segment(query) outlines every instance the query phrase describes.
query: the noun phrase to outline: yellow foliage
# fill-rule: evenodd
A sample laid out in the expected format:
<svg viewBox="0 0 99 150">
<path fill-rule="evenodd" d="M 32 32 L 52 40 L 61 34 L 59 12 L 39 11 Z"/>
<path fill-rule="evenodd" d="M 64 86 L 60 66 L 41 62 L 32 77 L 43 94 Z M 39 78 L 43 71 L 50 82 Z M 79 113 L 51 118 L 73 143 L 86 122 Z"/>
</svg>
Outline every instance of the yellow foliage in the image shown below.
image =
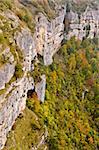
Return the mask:
<svg viewBox="0 0 99 150">
<path fill-rule="evenodd" d="M 40 104 L 40 100 L 39 102 L 38 97 L 36 93 L 34 92 L 31 97 L 30 100 L 33 102 L 34 106 L 35 112 L 39 112 L 40 108 L 41 108 Z"/>
<path fill-rule="evenodd" d="M 94 142 L 93 138 L 91 137 L 88 139 L 91 144 L 95 143 Z"/>
<path fill-rule="evenodd" d="M 47 105 L 44 105 L 44 115 L 46 118 L 49 114 L 49 109 Z"/>
<path fill-rule="evenodd" d="M 63 139 L 61 139 L 60 142 L 61 146 L 64 147 L 66 143 L 67 142 Z"/>
<path fill-rule="evenodd" d="M 85 50 L 81 50 L 83 49 L 79 50 L 79 55 L 82 62 L 82 67 L 86 66 L 87 64 L 88 66 L 88 62 L 86 57 Z"/>
<path fill-rule="evenodd" d="M 75 56 L 76 55 L 72 54 L 69 59 L 68 62 L 69 67 L 69 71 L 72 72 L 75 70 L 76 66 L 76 61 Z"/>
<path fill-rule="evenodd" d="M 57 76 L 56 71 L 53 71 L 51 74 L 51 75 L 53 82 L 56 82 Z"/>
<path fill-rule="evenodd" d="M 35 111 L 38 112 L 39 112 L 40 108 L 40 104 L 39 100 L 35 100 L 34 107 L 35 107 Z"/>
<path fill-rule="evenodd" d="M 61 76 L 63 79 L 65 75 L 64 72 L 60 71 L 58 74 L 60 78 Z"/>
<path fill-rule="evenodd" d="M 62 110 L 60 110 L 59 113 L 60 117 L 63 118 L 65 114 L 66 113 Z"/>
</svg>

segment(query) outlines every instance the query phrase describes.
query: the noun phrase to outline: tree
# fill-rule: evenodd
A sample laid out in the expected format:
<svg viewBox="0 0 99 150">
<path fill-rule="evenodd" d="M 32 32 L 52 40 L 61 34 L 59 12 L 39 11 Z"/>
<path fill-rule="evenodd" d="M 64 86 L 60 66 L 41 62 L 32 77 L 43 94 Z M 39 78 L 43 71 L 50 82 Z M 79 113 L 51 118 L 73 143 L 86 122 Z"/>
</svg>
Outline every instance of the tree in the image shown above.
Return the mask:
<svg viewBox="0 0 99 150">
<path fill-rule="evenodd" d="M 69 59 L 68 62 L 68 67 L 69 73 L 74 73 L 76 67 L 76 63 L 75 54 L 71 54 Z"/>
</svg>

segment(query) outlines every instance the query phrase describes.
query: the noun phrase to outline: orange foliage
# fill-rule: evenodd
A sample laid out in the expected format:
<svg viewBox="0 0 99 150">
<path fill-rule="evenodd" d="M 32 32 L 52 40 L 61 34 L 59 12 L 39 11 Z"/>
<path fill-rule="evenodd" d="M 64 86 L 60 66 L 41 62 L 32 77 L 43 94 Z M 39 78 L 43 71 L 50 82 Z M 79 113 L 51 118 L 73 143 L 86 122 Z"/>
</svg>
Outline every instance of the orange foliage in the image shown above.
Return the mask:
<svg viewBox="0 0 99 150">
<path fill-rule="evenodd" d="M 35 92 L 33 92 L 31 96 L 31 98 L 36 99 L 38 99 L 37 93 Z"/>
<path fill-rule="evenodd" d="M 90 127 L 87 127 L 84 125 L 79 121 L 78 120 L 77 125 L 80 131 L 86 135 L 87 135 L 90 129 L 88 128 Z"/>
<path fill-rule="evenodd" d="M 79 55 L 81 59 L 82 63 L 82 67 L 88 65 L 88 62 L 86 57 L 85 50 L 80 50 L 79 53 Z"/>
<path fill-rule="evenodd" d="M 88 139 L 91 144 L 95 143 L 94 142 L 93 138 L 91 137 Z"/>
<path fill-rule="evenodd" d="M 94 80 L 95 79 L 91 78 L 86 81 L 87 85 L 88 86 L 92 87 L 94 84 Z"/>
<path fill-rule="evenodd" d="M 40 106 L 40 100 L 39 100 L 36 92 L 33 92 L 30 98 L 31 102 L 32 101 L 34 105 L 35 112 L 39 112 Z"/>
</svg>

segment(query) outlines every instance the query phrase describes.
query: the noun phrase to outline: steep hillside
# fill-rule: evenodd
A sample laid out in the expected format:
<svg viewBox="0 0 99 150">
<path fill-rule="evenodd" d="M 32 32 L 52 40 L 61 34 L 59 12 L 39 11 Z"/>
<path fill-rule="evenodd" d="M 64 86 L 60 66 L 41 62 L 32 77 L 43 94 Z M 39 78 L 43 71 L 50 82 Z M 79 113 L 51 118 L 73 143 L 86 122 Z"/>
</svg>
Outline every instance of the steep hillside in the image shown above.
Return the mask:
<svg viewBox="0 0 99 150">
<path fill-rule="evenodd" d="M 24 109 L 26 105 L 26 101 L 28 90 L 32 90 L 36 88 L 37 94 L 38 92 L 39 100 L 44 101 L 45 93 L 46 77 L 43 75 L 41 78 L 39 75 L 39 83 L 34 83 L 34 79 L 31 75 L 31 71 L 34 70 L 34 62 L 39 63 L 38 59 L 40 55 L 43 59 L 45 65 L 48 65 L 52 63 L 52 58 L 53 54 L 57 51 L 60 46 L 61 42 L 63 38 L 62 32 L 64 31 L 63 18 L 64 20 L 65 10 L 62 6 L 57 7 L 57 11 L 53 10 L 47 1 L 28 1 L 6 0 L 1 0 L 0 3 L 0 149 L 3 148 L 6 141 L 8 132 L 11 130 L 12 126 L 15 122 L 16 119 L 19 115 Z M 43 91 L 40 90 L 43 85 Z"/>
<path fill-rule="evenodd" d="M 0 0 L 0 149 L 3 149 L 9 132 L 13 128 L 16 132 L 12 131 L 8 140 L 6 147 L 8 149 L 21 149 L 25 150 L 32 149 L 52 149 L 50 150 L 59 149 L 65 149 L 70 146 L 72 150 L 73 145 L 79 149 L 83 147 L 83 139 L 85 144 L 85 147 L 98 149 L 97 140 L 97 125 L 96 120 L 98 123 L 97 112 L 94 112 L 97 105 L 97 101 L 98 77 L 98 72 L 97 68 L 98 62 L 98 54 L 99 44 L 98 40 L 99 32 L 99 5 L 98 0 L 90 0 L 85 1 L 79 0 Z M 78 135 L 77 140 L 66 135 L 68 140 L 69 139 L 71 143 L 66 145 L 66 138 L 65 136 L 62 141 L 65 145 L 59 144 L 58 134 L 61 134 L 60 129 L 61 122 L 59 122 L 61 114 L 58 109 L 62 109 L 63 117 L 67 115 L 67 120 L 74 119 L 80 123 L 74 125 L 77 130 Z M 77 116 L 81 115 L 83 119 L 83 113 L 87 120 L 86 125 L 82 125 L 81 120 L 85 120 L 78 117 L 78 121 L 73 115 L 76 108 L 74 104 L 77 104 Z M 89 134 L 85 135 L 85 130 L 84 131 L 84 135 L 81 134 L 81 130 L 78 134 L 78 128 L 81 128 L 81 124 L 84 128 L 89 126 L 88 133 L 92 131 L 92 135 L 90 138 Z M 69 116 L 69 112 L 65 111 L 63 106 L 67 101 L 66 107 L 73 107 L 72 113 L 72 117 Z M 81 135 L 81 142 L 79 146 L 79 144 L 80 133 Z M 67 133 L 66 129 L 64 126 L 63 131 Z M 92 145 L 87 146 L 90 140 Z M 55 141 L 56 145 L 52 145 L 53 141 Z M 69 106 L 68 99 L 70 103 L 73 106 Z M 26 99 L 27 101 L 27 106 L 29 109 L 26 108 Z M 88 109 L 84 106 L 91 107 L 87 110 Z M 14 135 L 16 139 L 12 139 Z M 54 133 L 57 138 L 54 138 Z M 91 113 L 88 112 L 93 109 Z M 61 48 L 61 51 L 57 51 Z M 37 120 L 35 122 L 35 116 Z M 24 129 L 27 132 L 23 132 Z M 71 131 L 67 134 L 71 134 Z M 13 147 L 15 143 L 16 147 Z M 72 132 L 74 132 L 73 128 Z"/>
<path fill-rule="evenodd" d="M 94 149 L 98 150 L 99 146 L 98 129 L 99 122 L 98 109 L 98 101 L 99 97 L 98 95 L 99 89 L 98 76 L 99 54 L 98 52 L 99 48 L 96 42 L 97 41 L 86 40 L 82 42 L 77 39 L 76 41 L 74 37 L 64 44 L 61 48 L 55 55 L 53 63 L 50 66 L 46 67 L 43 66 L 42 63 L 35 65 L 35 71 L 31 73 L 36 82 L 38 76 L 44 73 L 46 74 L 47 80 L 45 99 L 44 105 L 39 103 L 36 93 L 34 93 L 28 97 L 27 102 L 27 107 L 32 111 L 28 117 L 27 113 L 26 113 L 28 109 L 26 108 L 25 112 L 23 112 L 22 118 L 18 119 L 15 124 L 13 129 L 9 135 L 8 140 L 6 144 L 5 150 L 15 150 L 20 149 L 25 150 L 33 149 L 44 150 L 44 148 L 50 150 L 89 150 L 94 150 Z M 31 115 L 32 112 L 35 114 Z M 42 140 L 42 135 L 44 137 Z"/>
</svg>

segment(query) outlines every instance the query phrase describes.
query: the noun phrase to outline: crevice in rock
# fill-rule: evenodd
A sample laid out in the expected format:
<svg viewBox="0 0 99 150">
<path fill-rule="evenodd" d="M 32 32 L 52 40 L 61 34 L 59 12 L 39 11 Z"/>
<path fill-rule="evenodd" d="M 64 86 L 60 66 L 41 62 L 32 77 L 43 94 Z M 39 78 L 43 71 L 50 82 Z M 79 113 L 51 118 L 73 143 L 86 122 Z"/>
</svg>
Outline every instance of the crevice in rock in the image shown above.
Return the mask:
<svg viewBox="0 0 99 150">
<path fill-rule="evenodd" d="M 32 98 L 34 93 L 36 93 L 35 90 L 35 88 L 33 89 L 28 90 L 27 95 L 28 98 Z"/>
</svg>

